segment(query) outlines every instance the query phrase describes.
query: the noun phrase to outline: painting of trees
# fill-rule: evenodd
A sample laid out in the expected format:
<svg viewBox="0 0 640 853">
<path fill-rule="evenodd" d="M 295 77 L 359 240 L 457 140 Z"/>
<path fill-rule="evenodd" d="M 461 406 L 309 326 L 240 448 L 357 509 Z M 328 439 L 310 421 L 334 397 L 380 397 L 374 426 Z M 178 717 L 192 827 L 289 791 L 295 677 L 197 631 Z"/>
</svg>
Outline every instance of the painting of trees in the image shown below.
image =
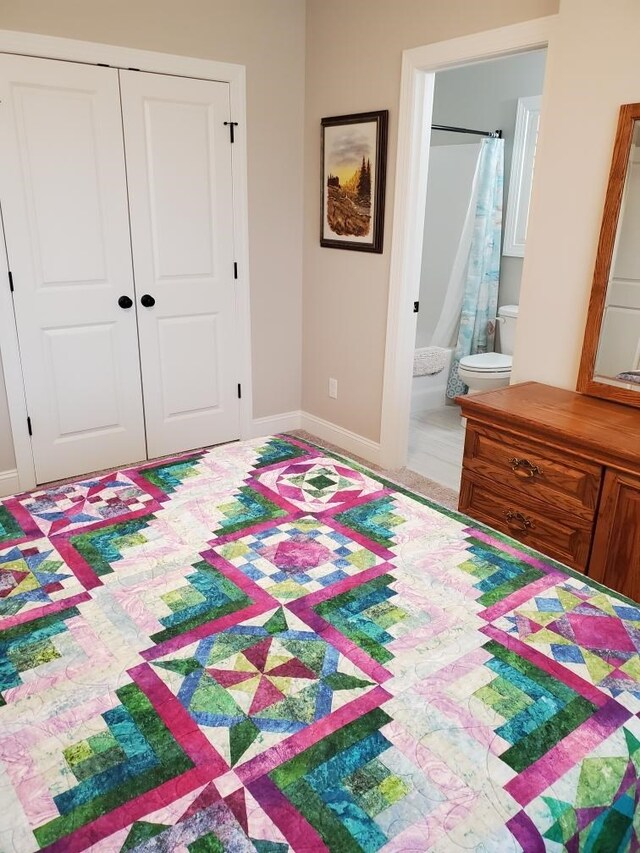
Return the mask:
<svg viewBox="0 0 640 853">
<path fill-rule="evenodd" d="M 384 162 L 386 155 L 386 132 L 388 115 L 385 110 L 378 113 L 365 113 L 354 116 L 345 116 L 322 120 L 323 130 L 323 190 L 322 245 L 356 248 L 371 251 L 382 251 L 382 216 L 384 200 Z"/>
</svg>

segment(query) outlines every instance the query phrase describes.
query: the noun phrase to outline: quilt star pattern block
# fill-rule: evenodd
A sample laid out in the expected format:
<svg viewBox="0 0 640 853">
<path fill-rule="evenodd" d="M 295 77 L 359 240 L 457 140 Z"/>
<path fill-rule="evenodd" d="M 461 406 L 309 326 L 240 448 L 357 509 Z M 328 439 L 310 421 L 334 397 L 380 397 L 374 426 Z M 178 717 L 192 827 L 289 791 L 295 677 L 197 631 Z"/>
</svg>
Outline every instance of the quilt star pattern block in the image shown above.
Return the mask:
<svg viewBox="0 0 640 853">
<path fill-rule="evenodd" d="M 456 512 L 444 509 L 335 454 L 291 436 L 279 435 L 194 452 L 0 500 L 0 850 L 5 851 L 154 851 L 286 853 L 404 851 L 640 851 L 640 606 Z"/>
</svg>

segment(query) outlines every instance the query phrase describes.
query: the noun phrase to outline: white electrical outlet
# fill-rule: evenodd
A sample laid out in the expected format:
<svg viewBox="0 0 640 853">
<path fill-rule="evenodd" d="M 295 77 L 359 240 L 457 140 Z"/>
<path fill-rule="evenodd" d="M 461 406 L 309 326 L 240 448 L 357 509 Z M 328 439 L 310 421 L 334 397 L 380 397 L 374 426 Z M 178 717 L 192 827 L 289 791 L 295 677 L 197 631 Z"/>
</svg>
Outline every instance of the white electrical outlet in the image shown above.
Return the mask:
<svg viewBox="0 0 640 853">
<path fill-rule="evenodd" d="M 337 379 L 333 378 L 329 378 L 329 397 L 337 400 L 338 394 L 338 386 Z"/>
</svg>

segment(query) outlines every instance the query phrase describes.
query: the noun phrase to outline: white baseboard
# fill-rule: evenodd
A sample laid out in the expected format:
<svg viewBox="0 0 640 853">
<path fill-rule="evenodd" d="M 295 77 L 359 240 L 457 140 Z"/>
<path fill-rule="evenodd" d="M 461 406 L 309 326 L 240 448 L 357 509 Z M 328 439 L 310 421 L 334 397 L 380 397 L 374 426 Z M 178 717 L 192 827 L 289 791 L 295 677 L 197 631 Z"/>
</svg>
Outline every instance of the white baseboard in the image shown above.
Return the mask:
<svg viewBox="0 0 640 853">
<path fill-rule="evenodd" d="M 251 429 L 251 437 L 260 437 L 299 429 L 303 429 L 320 439 L 334 444 L 348 454 L 354 454 L 374 464 L 380 464 L 380 444 L 307 412 L 291 411 L 282 414 L 253 419 Z M 16 494 L 20 492 L 20 484 L 17 470 L 0 471 L 0 497 Z"/>
<path fill-rule="evenodd" d="M 258 437 L 272 435 L 301 428 L 301 411 L 292 411 L 276 415 L 253 419 L 251 426 L 251 437 Z"/>
<path fill-rule="evenodd" d="M 251 429 L 251 437 L 260 437 L 300 429 L 304 430 L 324 441 L 330 442 L 340 448 L 347 454 L 356 455 L 374 464 L 380 464 L 380 444 L 357 434 L 351 431 L 304 411 L 290 411 L 282 414 L 253 419 Z"/>
<path fill-rule="evenodd" d="M 380 444 L 344 428 L 304 411 L 301 414 L 301 428 L 323 440 L 336 445 L 348 454 L 356 455 L 376 465 L 380 464 Z"/>
<path fill-rule="evenodd" d="M 0 498 L 18 493 L 20 490 L 18 474 L 17 470 L 0 471 Z"/>
</svg>

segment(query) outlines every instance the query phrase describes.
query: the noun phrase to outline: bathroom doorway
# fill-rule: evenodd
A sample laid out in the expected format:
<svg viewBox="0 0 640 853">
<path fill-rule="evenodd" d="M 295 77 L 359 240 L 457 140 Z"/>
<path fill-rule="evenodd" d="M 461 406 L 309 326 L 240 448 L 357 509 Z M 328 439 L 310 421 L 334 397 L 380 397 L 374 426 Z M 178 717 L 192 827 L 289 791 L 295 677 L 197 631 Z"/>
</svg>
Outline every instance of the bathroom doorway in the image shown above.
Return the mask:
<svg viewBox="0 0 640 853">
<path fill-rule="evenodd" d="M 440 71 L 435 74 L 420 276 L 407 449 L 407 467 L 456 491 L 459 485 L 465 434 L 458 409 L 452 398 L 468 389 L 458 376 L 458 360 L 465 355 L 461 373 L 476 390 L 487 390 L 509 382 L 511 361 L 506 332 L 501 342 L 498 306 L 518 306 L 540 101 L 544 78 L 547 50 L 542 48 Z M 474 336 L 460 331 L 464 300 L 464 328 L 476 324 Z M 479 360 L 468 355 L 495 351 L 502 355 Z M 510 333 L 513 325 L 512 312 L 507 311 Z M 473 288 L 484 288 L 476 295 Z"/>
</svg>

